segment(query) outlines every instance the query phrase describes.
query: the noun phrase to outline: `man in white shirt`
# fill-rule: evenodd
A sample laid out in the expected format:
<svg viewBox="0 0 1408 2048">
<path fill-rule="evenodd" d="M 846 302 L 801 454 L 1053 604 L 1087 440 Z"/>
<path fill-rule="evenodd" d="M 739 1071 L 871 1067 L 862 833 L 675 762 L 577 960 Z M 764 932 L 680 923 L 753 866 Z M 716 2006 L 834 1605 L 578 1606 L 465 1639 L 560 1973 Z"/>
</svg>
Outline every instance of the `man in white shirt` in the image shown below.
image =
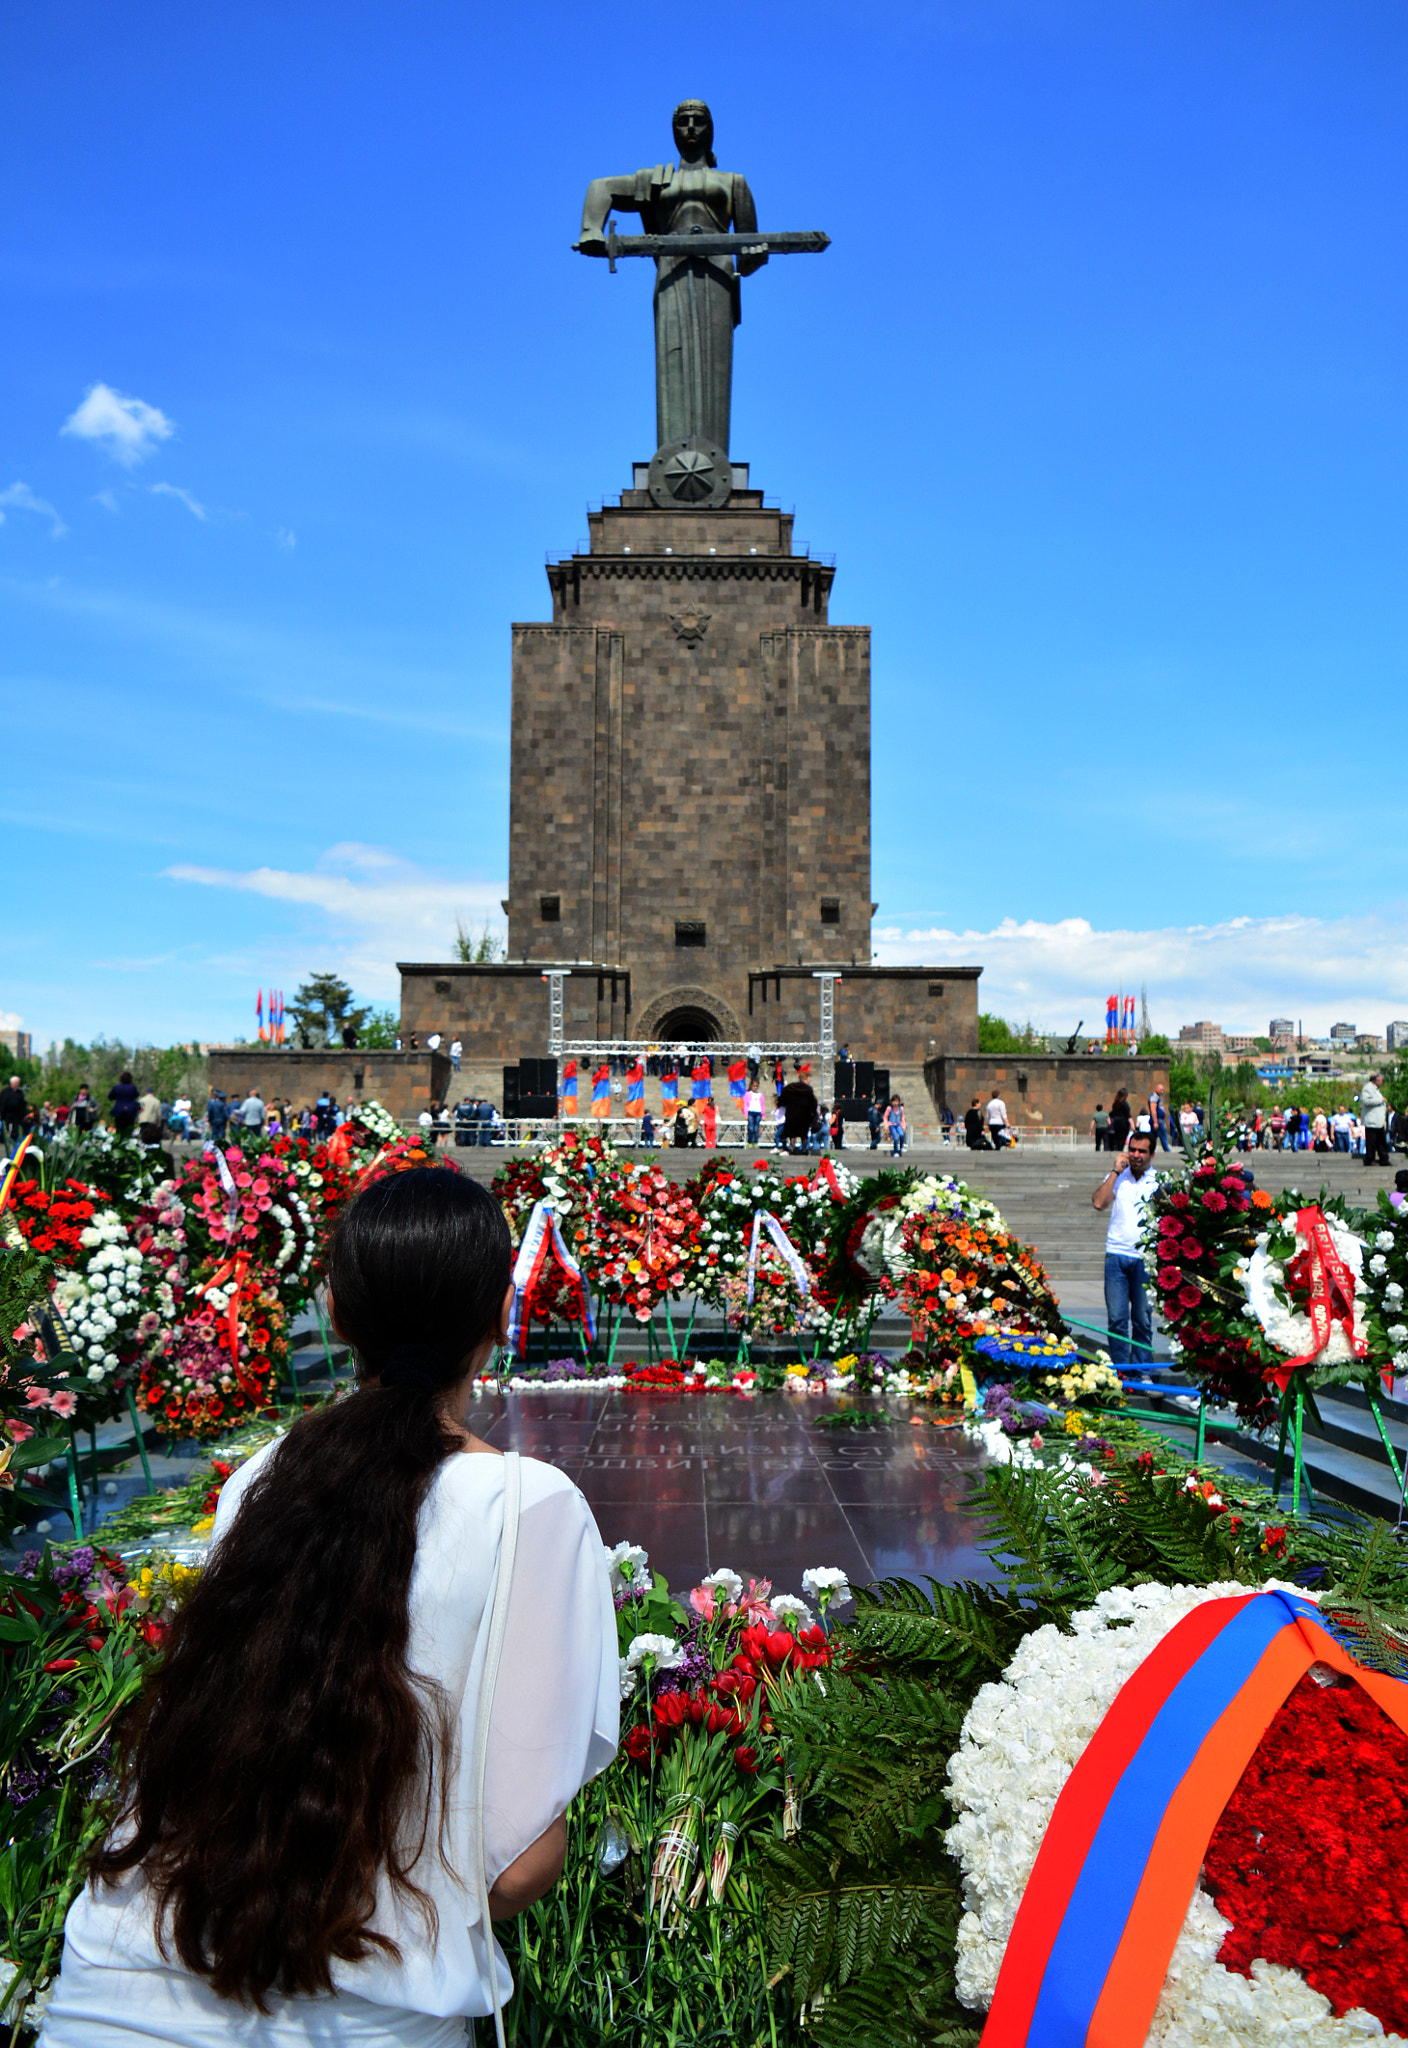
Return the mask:
<svg viewBox="0 0 1408 2048">
<path fill-rule="evenodd" d="M 451 1042 L 450 1053 L 453 1071 L 457 1073 L 461 1070 L 461 1062 L 463 1049 L 462 1042 L 458 1037 Z"/>
<path fill-rule="evenodd" d="M 995 1088 L 986 1107 L 985 1114 L 990 1136 L 994 1149 L 1000 1151 L 1008 1142 L 1007 1133 L 1008 1119 L 1006 1105 Z"/>
<path fill-rule="evenodd" d="M 1159 1175 L 1150 1169 L 1154 1140 L 1152 1132 L 1132 1132 L 1125 1150 L 1091 1197 L 1097 1211 L 1111 1210 L 1104 1267 L 1104 1291 L 1112 1362 L 1118 1367 L 1132 1363 L 1147 1366 L 1152 1362 L 1152 1319 L 1146 1288 L 1142 1240 L 1147 1204 L 1158 1184 Z M 1132 1318 L 1133 1347 L 1129 1342 Z"/>
</svg>

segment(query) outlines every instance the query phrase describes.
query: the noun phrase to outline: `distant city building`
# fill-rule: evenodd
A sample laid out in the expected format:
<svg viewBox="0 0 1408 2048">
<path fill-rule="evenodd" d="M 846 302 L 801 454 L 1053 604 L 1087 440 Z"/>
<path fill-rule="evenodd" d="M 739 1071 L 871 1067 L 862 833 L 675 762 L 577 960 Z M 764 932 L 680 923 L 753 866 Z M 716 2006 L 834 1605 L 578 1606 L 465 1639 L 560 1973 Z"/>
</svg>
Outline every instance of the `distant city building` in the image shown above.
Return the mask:
<svg viewBox="0 0 1408 2048">
<path fill-rule="evenodd" d="M 1374 1033 L 1361 1033 L 1356 1035 L 1355 1044 L 1359 1051 L 1372 1053 L 1384 1051 L 1384 1040 L 1382 1036 Z"/>
<path fill-rule="evenodd" d="M 1255 1036 L 1243 1034 L 1224 1034 L 1223 1042 L 1224 1050 L 1239 1053 L 1253 1052 L 1257 1049 Z"/>
<path fill-rule="evenodd" d="M 1391 1053 L 1408 1049 L 1408 1020 L 1394 1020 L 1387 1025 L 1387 1048 Z"/>
<path fill-rule="evenodd" d="M 1269 1029 L 1269 1035 L 1273 1042 L 1283 1039 L 1295 1039 L 1295 1025 L 1294 1020 L 1286 1018 L 1271 1018 Z"/>
<path fill-rule="evenodd" d="M 0 1045 L 19 1059 L 27 1060 L 33 1057 L 32 1048 L 32 1034 L 22 1030 L 0 1030 Z"/>
<path fill-rule="evenodd" d="M 1329 1035 L 1332 1040 L 1353 1042 L 1356 1038 L 1357 1034 L 1355 1025 L 1351 1022 L 1337 1022 L 1331 1025 Z"/>
<path fill-rule="evenodd" d="M 1223 1051 L 1224 1037 L 1221 1027 L 1208 1020 L 1202 1020 L 1192 1025 L 1181 1027 L 1179 1033 L 1179 1044 L 1196 1045 L 1208 1050 Z"/>
</svg>

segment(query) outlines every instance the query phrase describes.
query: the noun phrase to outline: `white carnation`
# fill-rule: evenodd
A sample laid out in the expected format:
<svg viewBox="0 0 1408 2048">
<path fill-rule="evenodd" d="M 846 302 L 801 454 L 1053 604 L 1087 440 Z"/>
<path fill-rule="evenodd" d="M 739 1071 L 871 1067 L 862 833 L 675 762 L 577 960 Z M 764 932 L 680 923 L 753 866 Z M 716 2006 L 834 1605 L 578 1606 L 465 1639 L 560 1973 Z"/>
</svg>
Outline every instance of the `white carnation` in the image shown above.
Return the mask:
<svg viewBox="0 0 1408 2048">
<path fill-rule="evenodd" d="M 635 1636 L 627 1648 L 626 1665 L 633 1672 L 647 1659 L 652 1659 L 654 1670 L 663 1671 L 677 1668 L 683 1662 L 683 1654 L 674 1638 L 647 1632 Z"/>
</svg>

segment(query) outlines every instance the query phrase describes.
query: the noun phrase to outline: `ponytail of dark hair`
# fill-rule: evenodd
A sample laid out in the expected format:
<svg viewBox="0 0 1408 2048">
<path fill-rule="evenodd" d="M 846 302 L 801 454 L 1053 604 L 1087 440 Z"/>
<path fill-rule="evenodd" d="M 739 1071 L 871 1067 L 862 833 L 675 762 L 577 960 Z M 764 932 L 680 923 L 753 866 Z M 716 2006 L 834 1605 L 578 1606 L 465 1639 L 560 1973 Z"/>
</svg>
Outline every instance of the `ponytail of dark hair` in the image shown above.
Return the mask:
<svg viewBox="0 0 1408 2048">
<path fill-rule="evenodd" d="M 267 1994 L 312 1995 L 332 1990 L 331 1964 L 399 1950 L 369 1925 L 382 1872 L 433 1921 L 433 1908 L 410 1874 L 430 1832 L 430 1762 L 447 1733 L 439 1703 L 408 1670 L 409 1594 L 421 1504 L 440 1465 L 462 1442 L 438 1402 L 495 1327 L 511 1272 L 511 1241 L 500 1206 L 480 1184 L 444 1168 L 417 1168 L 373 1182 L 349 1203 L 334 1234 L 328 1274 L 338 1328 L 356 1351 L 359 1379 L 381 1379 L 300 1419 L 255 1480 L 171 1631 L 165 1656 L 124 1743 L 118 1827 L 91 1867 L 108 1882 L 140 1865 L 152 1888 L 159 1942 L 222 1995 L 266 2011 Z"/>
</svg>

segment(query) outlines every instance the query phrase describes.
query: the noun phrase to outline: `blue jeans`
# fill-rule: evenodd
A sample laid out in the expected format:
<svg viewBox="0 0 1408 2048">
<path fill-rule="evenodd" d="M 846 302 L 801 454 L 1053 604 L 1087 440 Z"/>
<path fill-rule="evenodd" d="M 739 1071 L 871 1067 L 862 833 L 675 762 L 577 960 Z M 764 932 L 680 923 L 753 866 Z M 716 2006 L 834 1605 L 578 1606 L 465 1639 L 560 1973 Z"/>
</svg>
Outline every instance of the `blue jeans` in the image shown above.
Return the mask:
<svg viewBox="0 0 1408 2048">
<path fill-rule="evenodd" d="M 1110 1349 L 1112 1362 L 1117 1366 L 1138 1365 L 1148 1366 L 1152 1361 L 1152 1318 L 1146 1290 L 1146 1273 L 1142 1256 L 1106 1252 L 1104 1269 L 1104 1287 L 1107 1324 L 1112 1338 Z M 1128 1342 L 1132 1317 L 1133 1345 Z"/>
<path fill-rule="evenodd" d="M 746 1142 L 750 1147 L 758 1144 L 761 1124 L 761 1112 L 751 1111 L 747 1113 L 746 1130 Z"/>
</svg>

